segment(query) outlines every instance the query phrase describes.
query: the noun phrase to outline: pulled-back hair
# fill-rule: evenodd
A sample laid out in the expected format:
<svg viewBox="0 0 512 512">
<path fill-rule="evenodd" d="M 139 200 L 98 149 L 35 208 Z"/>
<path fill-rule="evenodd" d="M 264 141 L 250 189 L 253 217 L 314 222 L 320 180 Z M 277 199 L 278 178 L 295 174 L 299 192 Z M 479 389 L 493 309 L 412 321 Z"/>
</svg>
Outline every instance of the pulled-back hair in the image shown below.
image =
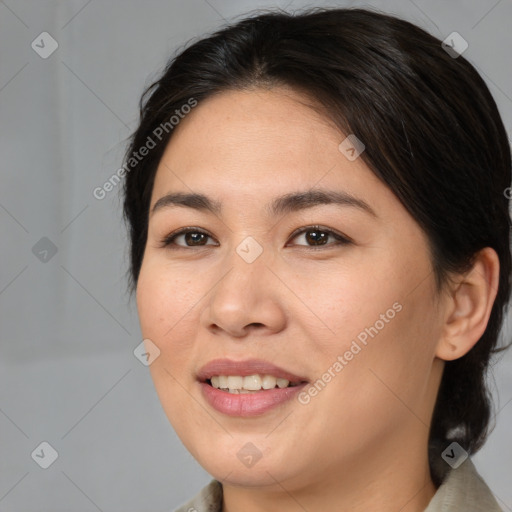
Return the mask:
<svg viewBox="0 0 512 512">
<path fill-rule="evenodd" d="M 126 161 L 151 138 L 157 144 L 127 172 L 124 187 L 124 213 L 130 232 L 130 292 L 136 288 L 147 238 L 149 206 L 156 170 L 166 145 L 173 133 L 168 120 L 185 105 L 226 91 L 286 86 L 305 94 L 345 134 L 353 134 L 367 146 L 361 157 L 371 170 L 395 195 L 427 235 L 437 289 L 441 291 L 449 281 L 450 274 L 468 271 L 478 250 L 489 246 L 498 253 L 500 264 L 499 287 L 486 330 L 476 345 L 464 357 L 446 362 L 432 419 L 429 442 L 431 472 L 436 485 L 440 481 L 435 466 L 442 450 L 454 439 L 471 455 L 480 448 L 488 435 L 492 404 L 485 380 L 490 357 L 495 352 L 510 290 L 511 257 L 509 246 L 510 221 L 507 189 L 511 183 L 511 154 L 506 132 L 495 102 L 482 78 L 465 58 L 445 51 L 439 40 L 411 23 L 392 16 L 362 9 L 314 9 L 294 15 L 280 11 L 268 12 L 246 18 L 190 45 L 171 60 L 160 78 L 146 89 L 140 101 L 140 123 L 132 137 L 126 155 Z"/>
</svg>

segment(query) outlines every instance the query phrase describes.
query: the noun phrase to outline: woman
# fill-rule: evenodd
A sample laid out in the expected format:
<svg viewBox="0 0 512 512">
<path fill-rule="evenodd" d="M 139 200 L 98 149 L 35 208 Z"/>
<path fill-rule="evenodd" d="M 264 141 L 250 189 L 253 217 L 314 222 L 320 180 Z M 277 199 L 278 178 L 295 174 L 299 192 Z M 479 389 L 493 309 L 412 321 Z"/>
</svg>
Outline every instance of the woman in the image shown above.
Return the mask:
<svg viewBox="0 0 512 512">
<path fill-rule="evenodd" d="M 185 446 L 214 479 L 178 511 L 281 511 L 304 510 L 431 512 L 445 510 L 497 511 L 501 508 L 469 459 L 485 442 L 491 409 L 484 379 L 490 355 L 495 349 L 510 288 L 509 214 L 506 192 L 511 180 L 511 155 L 506 133 L 492 95 L 474 68 L 452 48 L 445 49 L 440 41 L 406 21 L 362 9 L 316 10 L 297 15 L 270 13 L 248 18 L 194 43 L 172 60 L 160 79 L 147 89 L 141 101 L 141 120 L 127 152 L 124 211 L 130 229 L 131 253 L 130 275 L 155 387 L 167 416 Z"/>
</svg>

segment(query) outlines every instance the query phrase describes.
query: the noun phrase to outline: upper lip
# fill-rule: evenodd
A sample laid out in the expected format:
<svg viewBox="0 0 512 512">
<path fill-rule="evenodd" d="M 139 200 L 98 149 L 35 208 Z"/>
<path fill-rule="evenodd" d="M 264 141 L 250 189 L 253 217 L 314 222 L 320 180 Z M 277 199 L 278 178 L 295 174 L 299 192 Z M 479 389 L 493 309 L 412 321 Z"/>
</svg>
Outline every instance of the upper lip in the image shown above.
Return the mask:
<svg viewBox="0 0 512 512">
<path fill-rule="evenodd" d="M 260 359 L 251 359 L 240 361 L 236 361 L 228 359 L 215 359 L 204 365 L 198 372 L 197 377 L 199 381 L 204 382 L 212 377 L 221 375 L 226 376 L 248 376 L 257 374 L 262 375 L 271 375 L 277 378 L 281 378 L 286 379 L 292 383 L 298 383 L 307 382 L 306 378 L 294 374 L 267 361 Z"/>
</svg>

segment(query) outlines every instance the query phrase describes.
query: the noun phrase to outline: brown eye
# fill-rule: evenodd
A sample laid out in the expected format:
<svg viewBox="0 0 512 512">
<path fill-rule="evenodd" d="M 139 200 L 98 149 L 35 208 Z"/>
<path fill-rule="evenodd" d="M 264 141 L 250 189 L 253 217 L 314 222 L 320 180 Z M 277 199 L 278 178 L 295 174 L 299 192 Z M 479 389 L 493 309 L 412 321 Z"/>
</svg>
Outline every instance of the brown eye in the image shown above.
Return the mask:
<svg viewBox="0 0 512 512">
<path fill-rule="evenodd" d="M 199 232 L 188 232 L 183 234 L 185 242 L 188 245 L 204 245 L 203 241 L 204 242 L 206 241 L 207 237 L 208 236 L 203 233 Z"/>
<path fill-rule="evenodd" d="M 203 247 L 209 245 L 216 245 L 207 243 L 208 238 L 212 238 L 207 233 L 196 228 L 184 228 L 165 237 L 162 241 L 162 247 L 176 248 L 199 247 Z M 178 240 L 185 242 L 183 243 L 177 243 Z"/>
<path fill-rule="evenodd" d="M 345 237 L 329 229 L 318 226 L 310 226 L 297 231 L 292 235 L 292 239 L 298 238 L 303 236 L 306 243 L 296 245 L 303 245 L 311 247 L 318 247 L 347 244 L 351 242 Z M 327 243 L 332 239 L 334 243 Z"/>
<path fill-rule="evenodd" d="M 324 231 L 316 230 L 309 230 L 304 233 L 305 235 L 305 240 L 309 243 L 313 245 L 325 245 L 327 242 L 330 235 Z"/>
</svg>

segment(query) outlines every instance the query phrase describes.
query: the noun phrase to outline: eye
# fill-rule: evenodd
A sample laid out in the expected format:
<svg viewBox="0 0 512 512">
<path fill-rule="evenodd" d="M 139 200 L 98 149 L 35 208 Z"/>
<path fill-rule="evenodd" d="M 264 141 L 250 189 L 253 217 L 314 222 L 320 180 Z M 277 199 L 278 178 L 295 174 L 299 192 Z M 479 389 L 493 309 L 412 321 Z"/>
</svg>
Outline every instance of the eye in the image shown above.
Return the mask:
<svg viewBox="0 0 512 512">
<path fill-rule="evenodd" d="M 192 247 L 203 247 L 209 245 L 217 245 L 215 244 L 206 244 L 207 239 L 212 237 L 207 233 L 200 229 L 192 227 L 183 228 L 170 234 L 163 239 L 161 243 L 161 247 L 166 247 L 174 249 Z M 176 243 L 181 237 L 185 244 Z"/>
<path fill-rule="evenodd" d="M 328 228 L 324 228 L 320 226 L 308 226 L 310 227 L 301 228 L 293 232 L 290 238 L 293 239 L 303 235 L 306 244 L 294 244 L 297 245 L 304 245 L 309 248 L 315 249 L 327 246 L 345 245 L 351 243 L 350 239 Z M 208 233 L 198 228 L 191 227 L 182 228 L 166 236 L 162 241 L 160 247 L 166 247 L 172 249 L 199 247 L 204 247 L 210 245 L 218 246 L 218 243 L 208 244 L 207 242 L 208 238 L 214 239 Z M 176 243 L 180 240 L 185 243 Z M 328 243 L 331 238 L 333 243 Z"/>
<path fill-rule="evenodd" d="M 319 248 L 324 246 L 343 245 L 351 243 L 351 241 L 346 237 L 330 229 L 319 226 L 308 226 L 310 227 L 301 228 L 292 233 L 291 238 L 295 238 L 302 237 L 306 244 L 296 244 L 299 245 L 305 245 L 310 247 L 308 248 Z M 328 243 L 329 239 L 333 239 L 334 243 Z"/>
</svg>

